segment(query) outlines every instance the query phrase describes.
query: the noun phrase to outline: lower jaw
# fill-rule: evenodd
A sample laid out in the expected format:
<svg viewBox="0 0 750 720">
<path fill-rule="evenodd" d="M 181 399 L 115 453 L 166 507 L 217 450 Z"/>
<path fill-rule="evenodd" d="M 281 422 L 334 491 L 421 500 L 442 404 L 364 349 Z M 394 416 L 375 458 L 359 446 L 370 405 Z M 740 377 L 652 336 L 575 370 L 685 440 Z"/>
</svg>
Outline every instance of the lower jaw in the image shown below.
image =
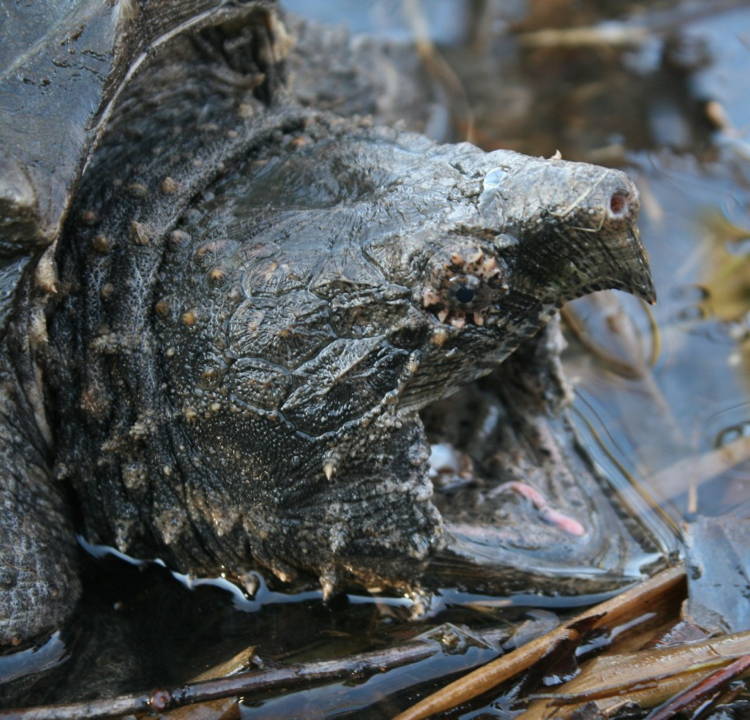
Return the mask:
<svg viewBox="0 0 750 720">
<path fill-rule="evenodd" d="M 431 558 L 422 583 L 429 588 L 456 588 L 466 592 L 499 595 L 520 593 L 549 596 L 595 594 L 615 590 L 636 580 L 663 561 L 664 554 L 646 527 L 627 513 L 607 479 L 598 470 L 577 436 L 565 409 L 550 412 L 520 379 L 511 364 L 464 388 L 459 393 L 425 408 L 421 413 L 430 443 L 440 445 L 444 467 L 431 469 L 435 491 L 433 500 L 444 520 L 446 535 L 445 547 Z"/>
</svg>

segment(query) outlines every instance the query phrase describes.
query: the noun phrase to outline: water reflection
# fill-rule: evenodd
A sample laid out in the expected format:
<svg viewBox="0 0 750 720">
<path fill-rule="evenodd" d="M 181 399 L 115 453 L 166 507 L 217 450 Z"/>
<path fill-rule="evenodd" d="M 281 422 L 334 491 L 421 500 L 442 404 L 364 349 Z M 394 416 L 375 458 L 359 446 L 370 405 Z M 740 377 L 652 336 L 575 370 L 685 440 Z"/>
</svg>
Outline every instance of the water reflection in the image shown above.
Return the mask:
<svg viewBox="0 0 750 720">
<path fill-rule="evenodd" d="M 0 655 L 0 683 L 8 683 L 27 675 L 44 672 L 65 662 L 69 652 L 59 630 L 39 646 L 34 646 L 12 653 Z"/>
<path fill-rule="evenodd" d="M 745 420 L 737 424 L 725 428 L 718 433 L 715 443 L 716 447 L 719 448 L 742 438 L 750 437 L 750 420 Z"/>
</svg>

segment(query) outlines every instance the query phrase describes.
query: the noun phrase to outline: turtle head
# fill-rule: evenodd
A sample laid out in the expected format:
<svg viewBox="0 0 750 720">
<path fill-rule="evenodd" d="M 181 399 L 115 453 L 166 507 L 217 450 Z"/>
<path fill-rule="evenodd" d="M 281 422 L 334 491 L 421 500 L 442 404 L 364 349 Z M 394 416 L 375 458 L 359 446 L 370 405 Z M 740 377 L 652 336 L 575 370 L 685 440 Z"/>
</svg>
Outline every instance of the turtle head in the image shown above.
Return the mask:
<svg viewBox="0 0 750 720">
<path fill-rule="evenodd" d="M 454 214 L 451 226 L 440 228 L 426 245 L 427 264 L 420 288 L 422 304 L 435 312 L 441 321 L 460 326 L 468 322 L 506 326 L 515 310 L 531 321 L 535 307 L 542 307 L 546 313 L 568 301 L 596 290 L 617 289 L 629 292 L 652 304 L 656 299 L 644 247 L 640 241 L 636 224 L 639 207 L 638 190 L 623 172 L 586 164 L 533 158 L 506 151 L 497 151 L 481 158 L 481 165 L 496 164 L 480 176 L 474 203 L 464 205 L 464 215 Z"/>
<path fill-rule="evenodd" d="M 387 223 L 368 226 L 364 252 L 388 272 L 393 283 L 412 287 L 412 301 L 422 312 L 429 329 L 419 372 L 407 383 L 403 401 L 407 406 L 421 406 L 490 371 L 543 326 L 565 302 L 596 290 L 620 289 L 653 304 L 655 296 L 646 254 L 636 227 L 640 199 L 636 187 L 624 173 L 587 164 L 529 157 L 510 151 L 483 153 L 469 144 L 428 148 L 418 163 L 410 156 L 403 161 L 413 165 L 393 191 L 384 208 L 396 208 L 401 221 L 397 231 Z M 414 218 L 414 204 L 422 215 Z"/>
<path fill-rule="evenodd" d="M 585 164 L 532 158 L 508 151 L 485 153 L 470 144 L 436 145 L 421 136 L 369 128 L 360 132 L 303 139 L 283 152 L 271 146 L 267 156 L 251 158 L 247 168 L 216 183 L 205 203 L 191 210 L 199 223 L 185 228 L 200 248 L 191 257 L 199 255 L 222 269 L 222 281 L 211 286 L 227 323 L 226 336 L 233 374 L 246 367 L 249 378 L 270 363 L 282 373 L 278 386 L 266 399 L 306 432 L 326 432 L 377 407 L 386 394 L 397 393 L 405 408 L 417 408 L 490 371 L 543 326 L 564 302 L 597 289 L 619 288 L 653 302 L 654 294 L 644 249 L 637 234 L 638 191 L 624 173 Z M 352 397 L 343 405 L 329 401 L 335 393 Z M 260 402 L 256 385 L 250 385 L 255 406 Z M 197 300 L 183 300 L 179 303 L 190 308 Z"/>
</svg>

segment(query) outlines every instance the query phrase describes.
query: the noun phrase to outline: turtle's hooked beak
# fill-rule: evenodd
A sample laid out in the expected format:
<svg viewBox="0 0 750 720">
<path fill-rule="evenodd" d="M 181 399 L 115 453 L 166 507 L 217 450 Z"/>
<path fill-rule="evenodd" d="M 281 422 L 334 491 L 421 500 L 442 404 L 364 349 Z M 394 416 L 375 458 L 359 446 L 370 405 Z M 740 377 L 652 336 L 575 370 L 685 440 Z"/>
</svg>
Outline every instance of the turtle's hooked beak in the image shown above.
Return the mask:
<svg viewBox="0 0 750 720">
<path fill-rule="evenodd" d="M 535 296 L 546 304 L 558 306 L 594 291 L 613 289 L 629 292 L 652 305 L 657 301 L 646 250 L 641 241 L 636 223 L 637 205 L 627 219 L 617 218 L 593 227 L 574 222 L 561 225 L 553 224 L 523 238 L 519 246 L 524 249 L 517 255 L 516 289 L 526 294 Z"/>
<path fill-rule="evenodd" d="M 569 276 L 573 281 L 568 288 L 561 288 L 562 301 L 568 301 L 598 290 L 615 289 L 630 293 L 652 305 L 656 303 L 656 295 L 648 260 L 647 252 L 640 239 L 637 227 L 633 225 L 620 235 L 606 235 L 589 244 L 569 260 L 574 269 Z"/>
<path fill-rule="evenodd" d="M 638 228 L 634 226 L 630 229 L 628 246 L 632 252 L 622 258 L 621 265 L 619 271 L 622 278 L 623 285 L 620 289 L 627 291 L 652 305 L 656 303 L 657 298 L 649 265 L 647 252 L 640 239 Z"/>
<path fill-rule="evenodd" d="M 485 176 L 479 202 L 480 215 L 489 228 L 494 222 L 502 228 L 500 252 L 513 257 L 510 287 L 521 296 L 539 301 L 546 306 L 557 306 L 595 290 L 616 289 L 627 291 L 650 303 L 655 303 L 655 293 L 645 249 L 640 240 L 637 225 L 640 204 L 637 186 L 623 172 L 582 163 L 525 158 L 506 151 L 497 151 L 491 156 L 500 166 Z M 516 240 L 518 244 L 506 250 L 508 235 Z"/>
</svg>

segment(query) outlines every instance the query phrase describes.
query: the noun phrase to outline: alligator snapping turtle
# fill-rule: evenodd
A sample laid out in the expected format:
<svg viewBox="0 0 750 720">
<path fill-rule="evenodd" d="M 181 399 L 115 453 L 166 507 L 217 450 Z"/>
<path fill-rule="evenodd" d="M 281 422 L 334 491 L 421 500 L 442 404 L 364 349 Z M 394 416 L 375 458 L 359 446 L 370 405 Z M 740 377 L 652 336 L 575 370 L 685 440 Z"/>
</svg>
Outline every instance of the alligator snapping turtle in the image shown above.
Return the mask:
<svg viewBox="0 0 750 720">
<path fill-rule="evenodd" d="M 542 331 L 563 302 L 596 289 L 617 288 L 654 300 L 645 253 L 635 230 L 638 192 L 624 173 L 557 159 L 542 160 L 504 151 L 486 153 L 468 144 L 438 145 L 418 134 L 376 126 L 357 112 L 380 113 L 355 53 L 339 90 L 341 102 L 331 102 L 324 65 L 300 67 L 309 43 L 289 52 L 288 34 L 271 1 L 203 9 L 178 1 L 174 23 L 132 2 L 105 9 L 120 18 L 112 47 L 133 44 L 133 22 L 148 29 L 149 52 L 121 55 L 89 116 L 76 118 L 80 143 L 67 152 L 62 190 L 50 191 L 49 167 L 25 160 L 16 136 L 3 174 L 6 284 L 12 282 L 2 345 L 0 532 L 0 645 L 11 645 L 57 628 L 69 617 L 78 596 L 75 533 L 139 557 L 158 557 L 183 572 L 245 576 L 253 567 L 267 568 L 284 581 L 301 572 L 318 579 L 327 594 L 348 582 L 413 591 L 451 582 L 484 589 L 507 588 L 515 550 L 533 577 L 554 566 L 543 546 L 574 560 L 577 547 L 604 558 L 603 578 L 622 572 L 623 539 L 605 540 L 591 528 L 613 526 L 616 513 L 580 490 L 579 480 L 595 475 L 560 414 L 566 391 L 558 376 L 556 329 Z M 539 509 L 522 504 L 516 524 L 503 508 L 503 480 L 533 480 L 535 474 L 559 487 L 588 526 L 547 526 L 548 538 L 534 533 L 529 519 Z M 487 475 L 481 494 L 471 487 L 435 496 L 428 463 L 430 437 L 457 442 L 467 424 L 482 446 L 474 458 Z M 494 397 L 495 425 L 482 435 L 475 420 L 486 403 L 481 393 Z M 295 64 L 320 80 L 314 92 L 293 86 Z M 480 567 L 480 581 L 467 581 L 468 567 Z M 461 398 L 436 402 L 472 385 Z"/>
</svg>

